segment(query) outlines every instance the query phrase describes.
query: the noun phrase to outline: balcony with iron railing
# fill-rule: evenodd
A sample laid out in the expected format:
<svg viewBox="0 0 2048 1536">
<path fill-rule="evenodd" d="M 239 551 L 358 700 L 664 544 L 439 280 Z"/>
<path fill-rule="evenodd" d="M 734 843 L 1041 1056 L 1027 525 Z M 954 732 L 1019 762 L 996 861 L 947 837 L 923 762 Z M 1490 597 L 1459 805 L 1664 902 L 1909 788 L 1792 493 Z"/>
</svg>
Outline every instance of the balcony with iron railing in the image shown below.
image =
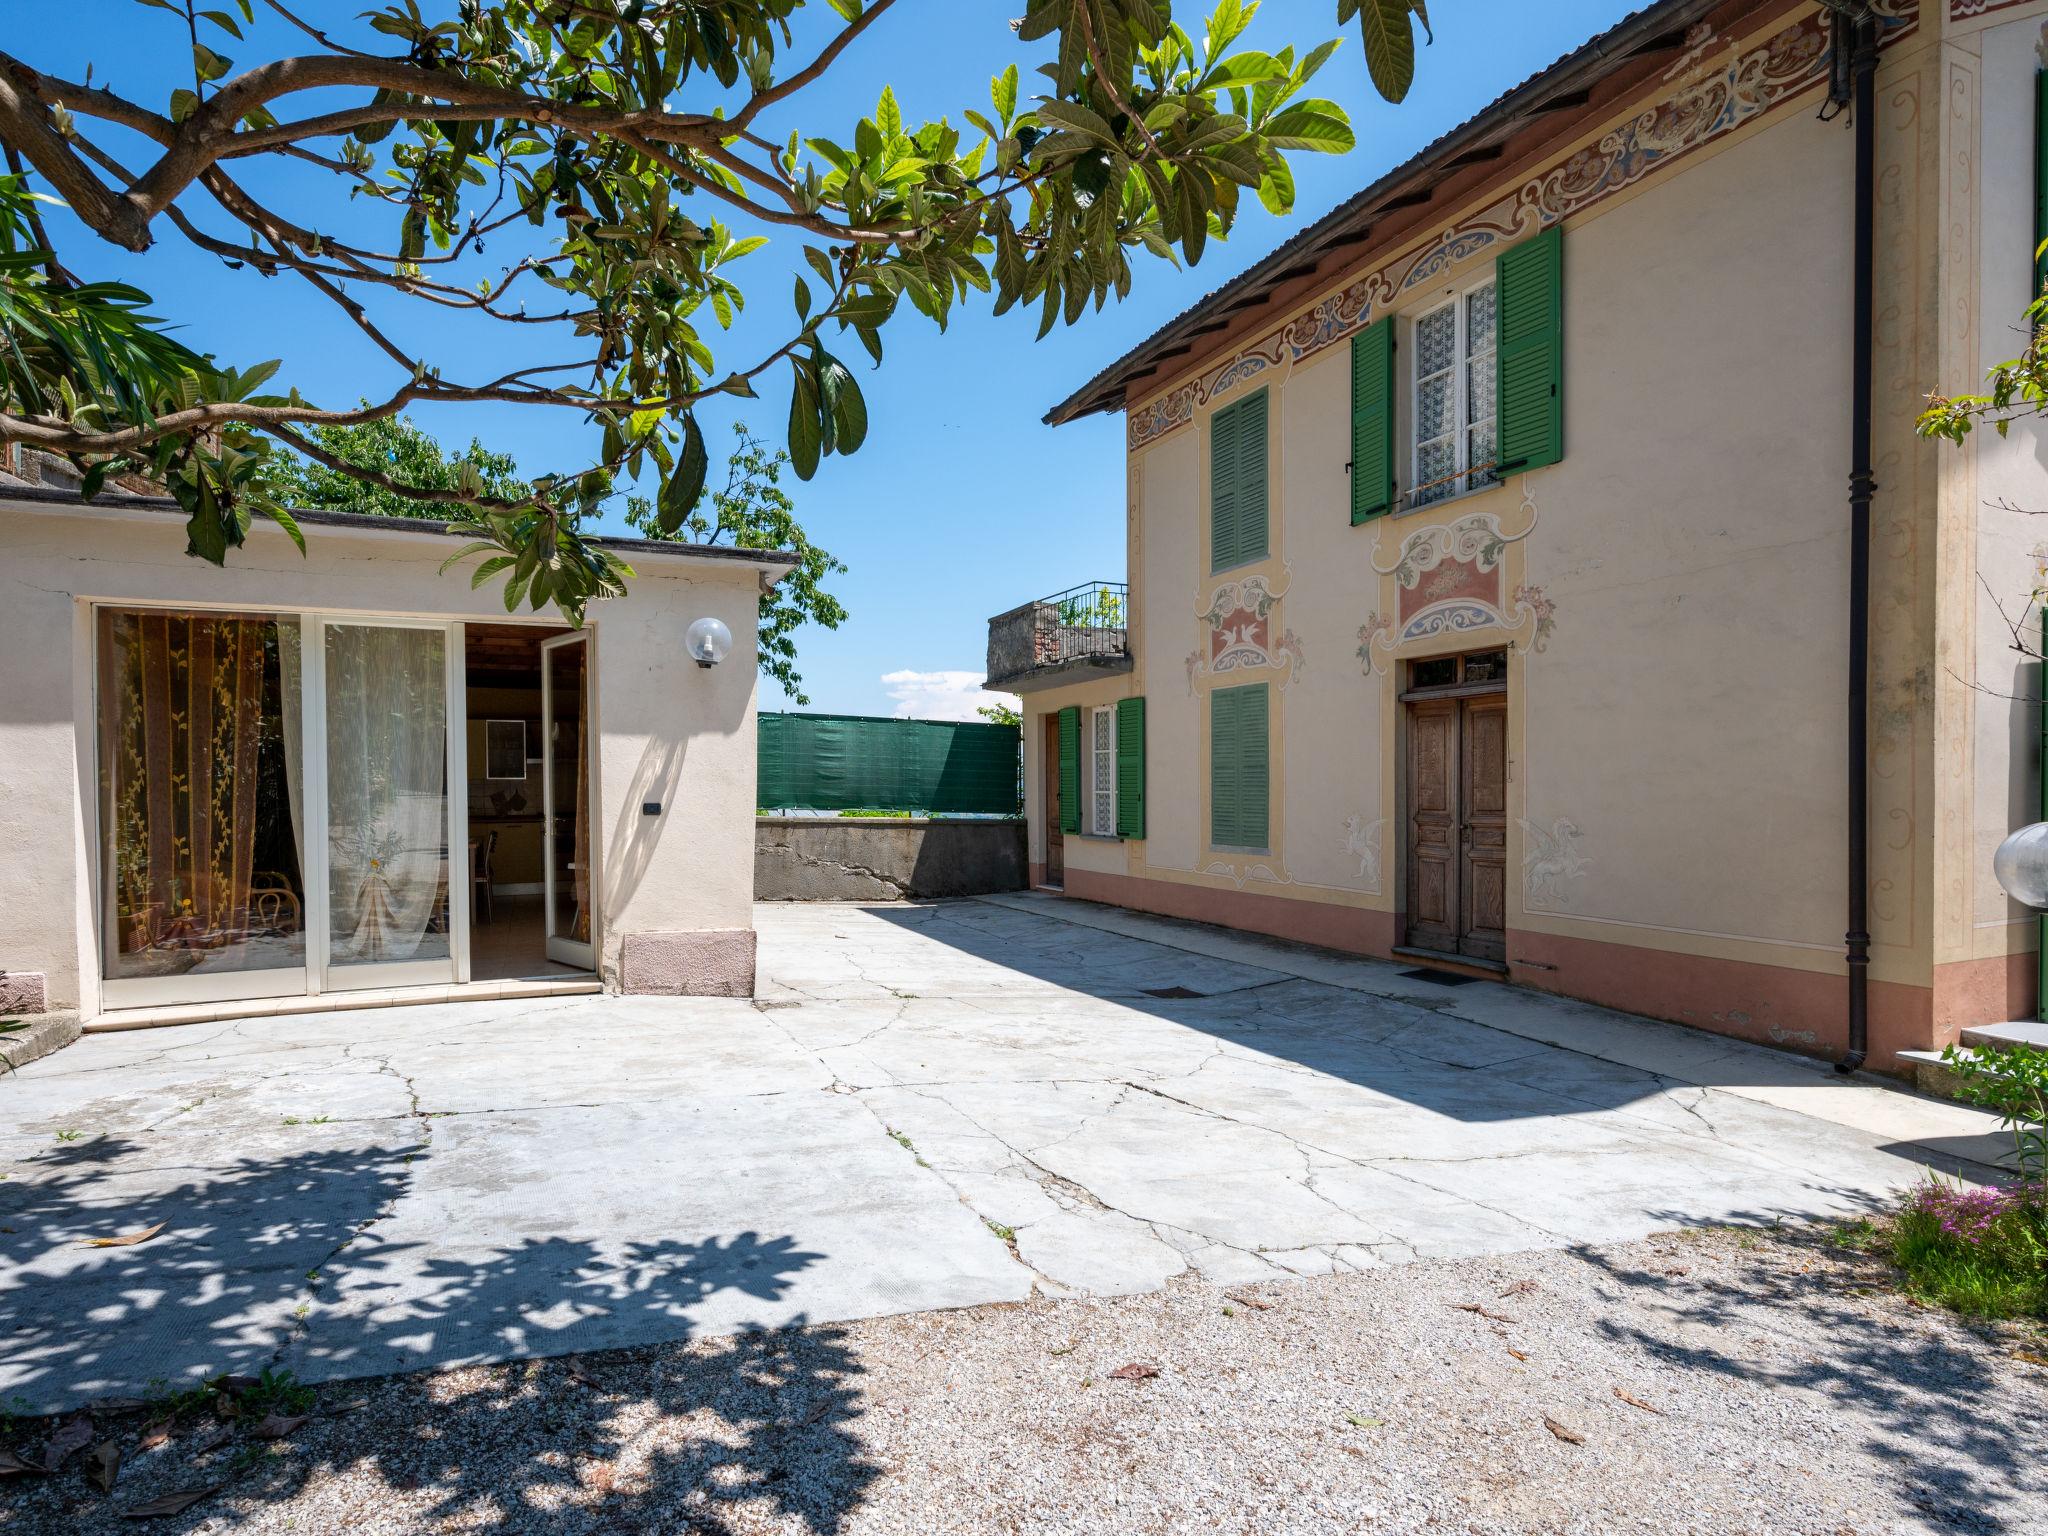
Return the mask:
<svg viewBox="0 0 2048 1536">
<path fill-rule="evenodd" d="M 989 620 L 986 687 L 1016 691 L 1046 686 L 1092 672 L 1124 672 L 1132 669 L 1128 632 L 1128 588 L 1125 583 L 1097 581 L 1019 606 Z"/>
</svg>

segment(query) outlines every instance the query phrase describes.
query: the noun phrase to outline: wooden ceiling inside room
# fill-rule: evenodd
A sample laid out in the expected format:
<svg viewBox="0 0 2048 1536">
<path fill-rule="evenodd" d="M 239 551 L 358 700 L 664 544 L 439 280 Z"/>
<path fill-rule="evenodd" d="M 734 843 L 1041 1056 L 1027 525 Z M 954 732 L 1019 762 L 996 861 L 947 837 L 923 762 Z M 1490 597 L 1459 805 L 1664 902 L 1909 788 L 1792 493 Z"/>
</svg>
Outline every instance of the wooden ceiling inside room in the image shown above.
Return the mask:
<svg viewBox="0 0 2048 1536">
<path fill-rule="evenodd" d="M 511 624 L 470 623 L 464 626 L 466 674 L 471 687 L 538 687 L 540 678 L 540 646 L 544 641 L 567 632 L 566 628 Z"/>
</svg>

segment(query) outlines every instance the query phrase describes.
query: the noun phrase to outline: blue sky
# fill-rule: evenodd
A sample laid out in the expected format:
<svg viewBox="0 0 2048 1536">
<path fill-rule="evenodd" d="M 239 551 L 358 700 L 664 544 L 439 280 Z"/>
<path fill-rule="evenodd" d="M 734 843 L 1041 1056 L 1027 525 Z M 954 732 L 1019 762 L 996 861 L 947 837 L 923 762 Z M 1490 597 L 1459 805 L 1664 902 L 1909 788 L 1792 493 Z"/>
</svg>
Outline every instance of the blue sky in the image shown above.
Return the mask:
<svg viewBox="0 0 2048 1536">
<path fill-rule="evenodd" d="M 852 615 L 838 631 L 805 630 L 799 659 L 813 710 L 850 713 L 960 714 L 982 675 L 987 617 L 1036 596 L 1124 573 L 1122 416 L 1096 416 L 1054 431 L 1040 423 L 1044 411 L 1150 332 L 1378 175 L 1629 11 L 1625 0 L 1436 0 L 1436 44 L 1420 51 L 1416 87 L 1398 108 L 1371 92 L 1354 32 L 1313 87 L 1351 112 L 1359 146 L 1347 156 L 1296 155 L 1297 211 L 1277 220 L 1248 198 L 1234 235 L 1188 271 L 1140 258 L 1132 298 L 1035 342 L 1036 309 L 992 318 L 984 301 L 958 312 L 943 335 L 907 306 L 885 334 L 885 363 L 861 376 L 873 426 L 859 455 L 830 459 L 796 495 L 805 527 L 851 569 L 834 586 Z M 281 380 L 324 404 L 390 392 L 391 366 L 349 326 L 287 280 L 264 281 L 192 252 L 166 227 L 149 255 L 132 258 L 61 222 L 55 234 L 75 269 L 141 284 L 191 343 L 238 364 L 283 356 Z M 842 139 L 890 83 L 911 123 L 987 106 L 989 78 L 1011 60 L 1032 64 L 1009 30 L 1022 0 L 913 0 L 851 47 L 824 83 L 774 126 Z M 94 79 L 155 105 L 181 80 L 183 21 L 124 0 L 79 0 L 44 12 L 26 58 L 76 80 L 91 62 Z M 478 435 L 532 473 L 577 465 L 593 438 L 571 414 L 485 407 L 432 409 L 417 418 L 446 442 Z M 778 239 L 741 265 L 750 309 L 732 334 L 715 340 L 723 363 L 746 364 L 791 330 L 790 275 L 803 261 L 794 239 Z M 1337 33 L 1333 0 L 1268 0 L 1242 46 L 1303 48 Z M 737 418 L 775 442 L 787 417 L 787 376 L 778 374 L 751 400 L 704 413 L 715 456 Z M 478 372 L 512 351 L 471 326 L 410 330 L 451 375 Z M 288 212 L 307 212 L 318 194 L 292 173 L 246 179 Z M 215 41 L 241 65 L 287 48 L 288 36 L 272 23 L 242 48 Z M 804 56 L 832 13 L 816 4 L 796 50 Z M 353 16 L 363 4 L 309 0 L 307 15 Z M 763 682 L 762 708 L 786 707 L 775 685 Z M 1181 4 L 1187 26 L 1199 32 L 1198 7 Z M 850 337 L 841 355 L 867 362 Z"/>
</svg>

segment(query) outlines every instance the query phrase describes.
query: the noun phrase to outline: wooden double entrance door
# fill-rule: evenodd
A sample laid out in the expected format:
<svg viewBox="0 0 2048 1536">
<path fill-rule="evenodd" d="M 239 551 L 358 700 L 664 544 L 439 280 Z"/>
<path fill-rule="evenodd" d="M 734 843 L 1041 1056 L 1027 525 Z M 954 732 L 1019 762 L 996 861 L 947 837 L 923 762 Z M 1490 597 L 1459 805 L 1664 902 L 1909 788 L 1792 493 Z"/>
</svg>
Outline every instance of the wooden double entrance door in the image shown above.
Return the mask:
<svg viewBox="0 0 2048 1536">
<path fill-rule="evenodd" d="M 1406 940 L 1412 947 L 1488 961 L 1504 961 L 1507 828 L 1507 703 L 1504 690 L 1435 698 L 1415 691 L 1405 695 L 1407 804 Z"/>
</svg>

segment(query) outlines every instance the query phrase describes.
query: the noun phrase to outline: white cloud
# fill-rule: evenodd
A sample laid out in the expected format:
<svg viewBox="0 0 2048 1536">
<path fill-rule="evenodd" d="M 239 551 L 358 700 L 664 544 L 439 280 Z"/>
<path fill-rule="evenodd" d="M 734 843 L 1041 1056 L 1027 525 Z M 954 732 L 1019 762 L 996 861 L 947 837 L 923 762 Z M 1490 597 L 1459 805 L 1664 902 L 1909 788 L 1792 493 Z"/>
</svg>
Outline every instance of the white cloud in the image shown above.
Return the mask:
<svg viewBox="0 0 2048 1536">
<path fill-rule="evenodd" d="M 979 720 L 978 710 L 985 705 L 1004 704 L 1016 709 L 1021 703 L 1017 697 L 984 689 L 985 673 L 962 670 L 929 671 L 901 670 L 882 675 L 881 680 L 895 704 L 895 718 L 965 721 Z"/>
</svg>

